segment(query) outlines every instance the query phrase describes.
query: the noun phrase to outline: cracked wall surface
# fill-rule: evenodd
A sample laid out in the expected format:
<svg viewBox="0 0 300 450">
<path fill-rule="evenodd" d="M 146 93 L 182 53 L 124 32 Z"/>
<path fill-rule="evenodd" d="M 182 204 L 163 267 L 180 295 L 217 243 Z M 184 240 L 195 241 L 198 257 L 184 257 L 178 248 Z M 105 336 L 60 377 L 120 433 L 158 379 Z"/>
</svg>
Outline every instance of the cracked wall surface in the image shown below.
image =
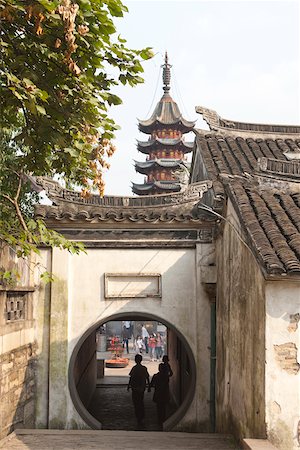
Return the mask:
<svg viewBox="0 0 300 450">
<path fill-rule="evenodd" d="M 299 449 L 298 434 L 298 425 L 300 418 L 300 330 L 299 326 L 300 308 L 300 283 L 296 281 L 283 281 L 268 282 L 266 288 L 266 417 L 268 438 L 279 450 L 294 450 Z"/>
<path fill-rule="evenodd" d="M 290 342 L 279 345 L 274 345 L 274 349 L 277 361 L 278 361 L 280 368 L 292 374 L 297 374 L 300 369 L 300 365 L 297 361 L 297 354 L 298 350 L 295 343 Z"/>
</svg>

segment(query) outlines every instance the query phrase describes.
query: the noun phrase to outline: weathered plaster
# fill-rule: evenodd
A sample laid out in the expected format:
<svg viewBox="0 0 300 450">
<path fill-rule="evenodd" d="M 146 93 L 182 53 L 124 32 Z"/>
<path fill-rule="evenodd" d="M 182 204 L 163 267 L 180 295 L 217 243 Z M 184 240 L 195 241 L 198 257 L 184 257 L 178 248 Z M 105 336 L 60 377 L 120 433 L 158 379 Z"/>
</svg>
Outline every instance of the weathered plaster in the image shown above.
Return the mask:
<svg viewBox="0 0 300 450">
<path fill-rule="evenodd" d="M 54 248 L 52 251 L 52 271 L 56 279 L 52 284 L 51 297 L 50 322 L 49 359 L 49 428 L 59 429 L 65 427 L 67 412 L 68 387 L 67 382 L 68 360 L 68 277 L 68 268 L 69 256 L 68 252 Z"/>
<path fill-rule="evenodd" d="M 300 320 L 300 314 L 298 313 L 294 314 L 291 314 L 290 317 L 290 323 L 288 327 L 288 331 L 291 332 L 295 332 L 298 328 L 298 324 Z"/>
<path fill-rule="evenodd" d="M 200 426 L 208 431 L 209 415 L 209 404 L 210 358 L 209 349 L 210 305 L 207 293 L 201 283 L 201 278 L 206 262 L 201 260 L 202 252 L 206 252 L 206 244 L 199 246 L 198 255 L 195 249 L 170 249 L 166 250 L 154 249 L 88 249 L 86 254 L 72 256 L 62 252 L 53 251 L 53 270 L 60 280 L 54 283 L 51 295 L 51 321 L 49 383 L 49 427 L 75 427 L 83 428 L 84 424 L 75 409 L 67 389 L 67 368 L 71 354 L 80 337 L 91 327 L 115 314 L 138 312 L 152 314 L 171 323 L 187 339 L 199 367 L 197 376 L 195 397 L 180 425 L 193 423 L 194 428 Z M 105 299 L 104 292 L 104 273 L 161 273 L 162 283 L 162 298 Z M 210 248 L 207 257 L 210 262 L 212 249 Z"/>
<path fill-rule="evenodd" d="M 36 402 L 36 415 L 35 426 L 38 428 L 48 428 L 48 397 L 49 393 L 48 389 L 49 377 L 49 326 L 50 302 L 51 284 L 46 285 L 40 282 L 39 273 L 37 270 L 35 284 L 40 286 L 34 296 L 34 315 L 36 322 L 35 332 L 37 344 L 37 379 Z M 51 250 L 40 249 L 40 263 L 44 270 L 51 270 Z"/>
<path fill-rule="evenodd" d="M 201 423 L 206 423 L 206 429 L 210 430 L 210 402 L 213 401 L 207 391 L 207 386 L 210 386 L 211 378 L 210 354 L 211 336 L 210 324 L 211 304 L 212 299 L 207 294 L 205 287 L 206 284 L 216 283 L 215 248 L 214 244 L 198 244 L 196 248 L 196 313 L 197 319 L 196 328 L 197 350 L 196 362 L 198 370 L 197 376 L 198 378 L 198 389 L 195 398 L 196 416 L 195 420 Z"/>
<path fill-rule="evenodd" d="M 299 327 L 291 330 L 291 318 L 296 318 L 300 311 L 300 282 L 284 281 L 278 281 L 268 282 L 266 288 L 266 414 L 268 437 L 277 447 L 283 450 L 295 450 L 299 448 L 297 436 L 297 429 L 300 418 L 300 373 L 299 369 L 300 357 L 300 338 Z M 274 410 L 274 403 L 280 407 Z"/>
<path fill-rule="evenodd" d="M 265 311 L 264 280 L 259 267 L 251 251 L 243 241 L 243 236 L 238 226 L 237 217 L 229 201 L 227 216 L 233 226 L 226 223 L 224 227 L 223 236 L 219 238 L 216 245 L 217 261 L 217 362 L 216 393 L 217 431 L 234 433 L 237 438 L 253 437 L 260 438 L 265 437 L 264 365 L 265 357 Z"/>
</svg>

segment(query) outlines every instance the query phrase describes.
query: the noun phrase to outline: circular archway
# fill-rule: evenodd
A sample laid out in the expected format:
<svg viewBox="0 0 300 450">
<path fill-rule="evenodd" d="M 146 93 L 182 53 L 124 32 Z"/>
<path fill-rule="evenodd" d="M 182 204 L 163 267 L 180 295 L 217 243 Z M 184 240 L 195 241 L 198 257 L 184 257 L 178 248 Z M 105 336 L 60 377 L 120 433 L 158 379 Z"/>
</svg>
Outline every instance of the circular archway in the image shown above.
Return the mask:
<svg viewBox="0 0 300 450">
<path fill-rule="evenodd" d="M 190 377 L 187 390 L 185 394 L 184 398 L 178 408 L 164 423 L 164 430 L 170 430 L 174 428 L 184 416 L 191 403 L 194 396 L 196 381 L 196 362 L 192 350 L 185 337 L 173 324 L 162 318 L 154 314 L 138 312 L 122 312 L 109 316 L 98 321 L 86 330 L 84 334 L 79 339 L 73 350 L 69 363 L 68 378 L 70 395 L 75 408 L 85 423 L 93 429 L 102 429 L 102 425 L 88 410 L 82 401 L 78 392 L 75 381 L 75 369 L 78 362 L 78 356 L 82 347 L 87 339 L 101 326 L 107 322 L 127 320 L 147 320 L 156 321 L 161 323 L 174 332 L 182 344 L 188 359 L 188 364 L 190 373 Z"/>
</svg>

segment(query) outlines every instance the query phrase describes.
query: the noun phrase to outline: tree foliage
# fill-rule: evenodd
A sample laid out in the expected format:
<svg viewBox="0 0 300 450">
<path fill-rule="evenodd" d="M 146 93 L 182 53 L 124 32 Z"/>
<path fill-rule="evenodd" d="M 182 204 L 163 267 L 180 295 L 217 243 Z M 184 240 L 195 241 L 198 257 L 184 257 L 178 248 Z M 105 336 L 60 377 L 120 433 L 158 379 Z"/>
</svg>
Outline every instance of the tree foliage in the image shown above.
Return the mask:
<svg viewBox="0 0 300 450">
<path fill-rule="evenodd" d="M 121 104 L 121 99 L 113 93 L 113 87 L 121 83 L 133 86 L 144 81 L 140 76 L 143 70 L 141 61 L 152 57 L 150 48 L 139 50 L 127 49 L 125 40 L 118 36 L 113 20 L 117 17 L 122 17 L 127 10 L 120 0 L 72 0 L 0 0 L 0 102 L 1 106 L 0 123 L 1 130 L 0 143 L 0 178 L 1 238 L 7 240 L 9 235 L 18 241 L 24 232 L 23 241 L 33 245 L 36 233 L 45 240 L 37 223 L 34 229 L 29 229 L 32 218 L 32 205 L 34 200 L 26 183 L 25 173 L 50 176 L 61 175 L 67 181 L 83 186 L 82 195 L 87 195 L 91 187 L 97 189 L 103 195 L 104 184 L 102 178 L 102 170 L 109 166 L 107 160 L 115 150 L 111 140 L 117 127 L 109 115 L 109 106 Z"/>
</svg>

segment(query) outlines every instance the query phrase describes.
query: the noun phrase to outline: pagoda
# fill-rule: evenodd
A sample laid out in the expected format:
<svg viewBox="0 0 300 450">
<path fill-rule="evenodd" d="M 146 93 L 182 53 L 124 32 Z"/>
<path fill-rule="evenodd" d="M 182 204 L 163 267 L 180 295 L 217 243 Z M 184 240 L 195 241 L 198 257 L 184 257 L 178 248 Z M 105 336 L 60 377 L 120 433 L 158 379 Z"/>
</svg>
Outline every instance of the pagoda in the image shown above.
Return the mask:
<svg viewBox="0 0 300 450">
<path fill-rule="evenodd" d="M 181 190 L 182 184 L 175 172 L 182 172 L 186 163 L 186 154 L 191 152 L 195 142 L 186 142 L 184 134 L 189 132 L 194 128 L 195 122 L 185 120 L 182 115 L 176 103 L 169 94 L 171 77 L 170 70 L 171 66 L 168 62 L 168 56 L 166 52 L 163 68 L 163 88 L 164 94 L 156 106 L 152 115 L 148 120 L 138 120 L 140 131 L 149 135 L 148 141 L 138 141 L 137 145 L 138 151 L 147 155 L 146 161 L 142 162 L 135 162 L 135 170 L 139 173 L 146 175 L 145 183 L 141 184 L 132 183 L 132 192 L 138 195 L 153 195 L 177 192 Z"/>
</svg>

